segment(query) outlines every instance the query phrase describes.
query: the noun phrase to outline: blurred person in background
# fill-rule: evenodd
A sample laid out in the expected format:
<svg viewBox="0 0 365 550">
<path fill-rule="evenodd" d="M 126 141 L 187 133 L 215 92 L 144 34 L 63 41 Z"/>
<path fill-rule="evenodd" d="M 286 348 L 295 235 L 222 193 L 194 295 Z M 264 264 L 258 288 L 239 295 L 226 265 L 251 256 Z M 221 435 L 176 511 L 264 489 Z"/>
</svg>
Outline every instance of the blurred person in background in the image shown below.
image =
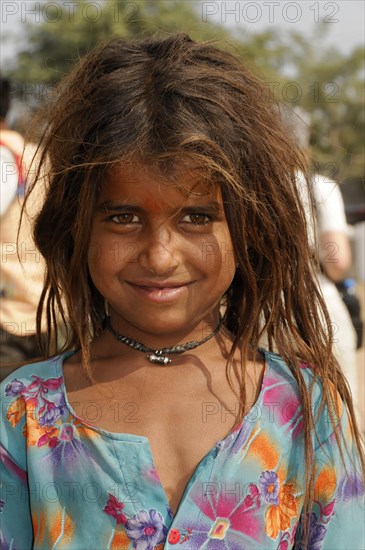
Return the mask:
<svg viewBox="0 0 365 550">
<path fill-rule="evenodd" d="M 34 145 L 26 144 L 21 134 L 9 128 L 6 119 L 10 106 L 10 84 L 8 79 L 0 77 L 1 95 L 0 128 L 1 199 L 1 251 L 0 276 L 1 292 L 0 315 L 0 379 L 4 378 L 21 363 L 39 356 L 39 351 L 36 335 L 36 310 L 43 284 L 44 266 L 40 254 L 36 249 L 31 237 L 30 221 L 28 217 L 36 207 L 39 197 L 33 199 L 22 219 L 19 235 L 18 231 L 27 179 L 31 177 L 31 164 L 35 149 Z"/>
<path fill-rule="evenodd" d="M 357 343 L 357 335 L 348 309 L 337 287 L 346 277 L 351 267 L 352 259 L 348 228 L 345 212 L 345 206 L 338 182 L 318 173 L 312 173 L 311 180 L 312 197 L 314 204 L 314 216 L 311 215 L 310 203 L 307 197 L 303 196 L 303 200 L 306 210 L 310 245 L 318 255 L 320 263 L 320 270 L 317 275 L 321 290 L 330 316 L 333 334 L 333 352 L 343 370 L 351 389 L 356 410 L 359 410 L 359 390 L 356 355 Z M 306 151 L 309 145 L 309 125 L 310 119 L 309 114 L 296 106 L 293 110 L 283 106 L 283 116 L 289 128 L 294 134 L 301 148 Z M 298 178 L 301 189 L 305 189 L 303 175 L 299 173 Z"/>
</svg>

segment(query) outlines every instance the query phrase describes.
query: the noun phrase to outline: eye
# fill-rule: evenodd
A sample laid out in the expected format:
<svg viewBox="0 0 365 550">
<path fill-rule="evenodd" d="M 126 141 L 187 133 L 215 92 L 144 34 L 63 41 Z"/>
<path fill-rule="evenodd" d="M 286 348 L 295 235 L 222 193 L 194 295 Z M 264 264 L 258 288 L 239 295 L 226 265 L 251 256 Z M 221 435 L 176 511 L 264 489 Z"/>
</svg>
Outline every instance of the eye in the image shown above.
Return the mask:
<svg viewBox="0 0 365 550">
<path fill-rule="evenodd" d="M 121 214 L 117 214 L 109 217 L 108 220 L 116 224 L 125 225 L 135 223 L 139 223 L 140 220 L 138 216 L 134 214 L 130 213 L 125 213 Z"/>
<path fill-rule="evenodd" d="M 211 216 L 208 215 L 204 213 L 194 212 L 182 216 L 184 217 L 181 220 L 182 223 L 187 223 L 195 225 L 203 225 L 208 224 L 212 220 Z"/>
</svg>

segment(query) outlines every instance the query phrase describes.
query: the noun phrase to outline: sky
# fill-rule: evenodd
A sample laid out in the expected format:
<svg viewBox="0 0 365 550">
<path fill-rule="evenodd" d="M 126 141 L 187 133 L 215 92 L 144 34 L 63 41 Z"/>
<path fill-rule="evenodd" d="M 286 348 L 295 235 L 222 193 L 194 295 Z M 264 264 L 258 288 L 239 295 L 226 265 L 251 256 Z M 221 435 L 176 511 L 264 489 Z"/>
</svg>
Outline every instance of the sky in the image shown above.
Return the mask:
<svg viewBox="0 0 365 550">
<path fill-rule="evenodd" d="M 243 0 L 245 1 L 213 2 L 201 2 L 202 20 L 219 22 L 228 26 L 236 36 L 248 32 L 252 33 L 261 32 L 266 29 L 281 29 L 285 31 L 296 31 L 311 37 L 316 27 L 323 22 L 327 31 L 326 44 L 334 46 L 344 53 L 349 53 L 355 47 L 364 45 L 365 2 L 361 0 L 339 0 L 332 2 L 325 0 L 318 1 L 308 0 L 291 1 L 281 0 L 263 0 L 255 1 Z"/>
<path fill-rule="evenodd" d="M 365 2 L 361 0 L 337 0 L 332 2 L 325 0 L 320 1 L 308 0 L 289 1 L 285 0 L 243 0 L 239 1 L 200 1 L 196 3 L 203 24 L 208 21 L 220 23 L 228 26 L 234 36 L 239 36 L 248 33 L 262 32 L 266 28 L 282 29 L 284 31 L 295 30 L 307 36 L 312 36 L 313 32 L 321 22 L 325 23 L 327 30 L 326 45 L 334 46 L 344 53 L 349 53 L 354 47 L 364 45 Z M 1 33 L 3 37 L 1 52 L 1 58 L 3 64 L 14 60 L 18 50 L 26 45 L 25 40 L 24 26 L 26 21 L 36 22 L 36 15 L 32 10 L 33 0 L 2 0 L 0 5 L 1 13 Z M 43 15 L 47 18 L 47 6 L 56 4 L 61 5 L 65 4 L 69 6 L 77 2 L 66 0 L 41 0 Z M 93 6 L 98 0 L 90 1 L 92 14 Z M 3 40 L 8 35 L 12 36 L 11 40 Z M 133 0 L 129 3 L 133 6 Z"/>
</svg>

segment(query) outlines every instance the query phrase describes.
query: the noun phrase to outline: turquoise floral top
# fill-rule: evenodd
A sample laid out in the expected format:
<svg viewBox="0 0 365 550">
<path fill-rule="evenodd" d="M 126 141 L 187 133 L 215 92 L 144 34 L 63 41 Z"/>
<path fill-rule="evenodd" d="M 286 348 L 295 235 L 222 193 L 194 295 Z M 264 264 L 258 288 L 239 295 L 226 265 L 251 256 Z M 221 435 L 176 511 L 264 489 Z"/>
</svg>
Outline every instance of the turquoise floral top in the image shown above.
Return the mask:
<svg viewBox="0 0 365 550">
<path fill-rule="evenodd" d="M 226 437 L 215 445 L 200 462 L 187 485 L 176 515 L 172 513 L 155 467 L 148 439 L 142 436 L 111 433 L 85 423 L 78 418 L 68 403 L 62 371 L 64 355 L 20 368 L 3 382 L 1 390 L 3 420 L 1 427 L 1 548 L 14 550 L 39 549 L 97 550 L 108 549 L 160 550 L 164 549 L 246 550 L 304 550 L 302 518 L 304 475 L 304 451 L 301 408 L 296 381 L 281 357 L 265 351 L 266 363 L 261 390 L 256 404 L 240 424 Z M 324 409 L 316 425 L 319 440 L 315 439 L 315 465 L 314 506 L 310 515 L 309 549 L 313 550 L 364 549 L 364 489 L 359 472 L 358 459 L 351 442 L 347 415 L 344 410 L 338 428 L 347 438 L 349 452 L 345 452 L 346 476 L 328 413 Z M 317 382 L 313 394 L 313 406 L 316 414 L 321 396 L 321 385 Z M 302 373 L 309 386 L 312 378 L 312 371 L 303 365 Z"/>
</svg>

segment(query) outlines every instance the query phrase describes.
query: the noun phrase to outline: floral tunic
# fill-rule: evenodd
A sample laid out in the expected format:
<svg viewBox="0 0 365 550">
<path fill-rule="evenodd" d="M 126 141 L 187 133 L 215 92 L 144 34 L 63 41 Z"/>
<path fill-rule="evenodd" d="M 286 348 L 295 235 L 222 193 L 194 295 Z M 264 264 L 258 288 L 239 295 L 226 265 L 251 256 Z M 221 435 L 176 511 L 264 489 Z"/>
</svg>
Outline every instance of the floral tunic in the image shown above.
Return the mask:
<svg viewBox="0 0 365 550">
<path fill-rule="evenodd" d="M 187 485 L 176 515 L 172 514 L 152 458 L 149 442 L 146 437 L 108 432 L 81 421 L 68 403 L 62 371 L 63 361 L 67 354 L 21 368 L 3 382 L 1 389 L 3 420 L 1 427 L 1 547 L 10 550 L 42 549 L 92 550 L 115 549 L 159 550 L 165 549 L 248 550 L 260 549 L 275 550 L 304 549 L 301 516 L 304 480 L 304 451 L 301 408 L 296 381 L 284 361 L 276 354 L 265 352 L 266 363 L 261 390 L 256 404 L 240 424 L 226 437 L 215 445 L 200 462 Z M 328 412 L 324 408 L 316 424 L 319 440 L 314 439 L 316 468 L 313 507 L 310 517 L 309 549 L 364 549 L 364 490 L 359 473 L 358 459 L 351 442 L 347 414 L 343 411 L 339 428 L 348 440 L 348 453 L 345 450 L 346 476 Z M 313 394 L 313 407 L 316 414 L 321 396 L 321 384 L 317 382 Z M 303 365 L 302 372 L 307 384 L 311 383 L 312 371 Z"/>
</svg>

